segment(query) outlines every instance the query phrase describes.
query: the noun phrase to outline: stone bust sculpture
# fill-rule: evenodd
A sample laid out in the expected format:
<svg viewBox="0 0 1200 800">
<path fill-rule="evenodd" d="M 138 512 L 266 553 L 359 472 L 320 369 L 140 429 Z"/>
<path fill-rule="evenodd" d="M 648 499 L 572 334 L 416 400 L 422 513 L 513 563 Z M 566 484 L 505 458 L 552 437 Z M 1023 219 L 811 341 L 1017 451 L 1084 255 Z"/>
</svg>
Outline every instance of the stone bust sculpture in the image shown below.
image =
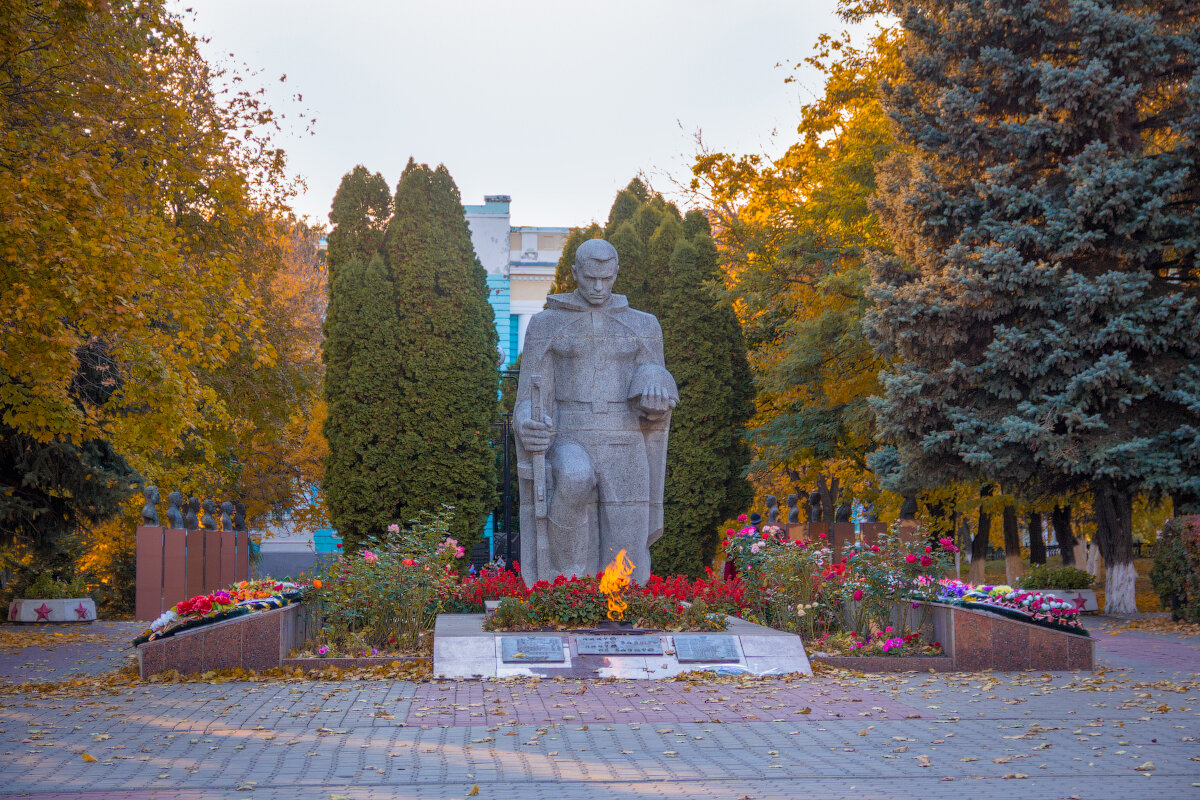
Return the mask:
<svg viewBox="0 0 1200 800">
<path fill-rule="evenodd" d="M 229 531 L 233 530 L 232 525 L 232 516 L 234 512 L 234 504 L 230 501 L 223 501 L 220 506 L 221 512 L 220 522 L 222 531 Z"/>
<path fill-rule="evenodd" d="M 791 524 L 800 523 L 800 510 L 798 506 L 799 496 L 795 493 L 787 495 L 788 517 L 787 522 Z"/>
<path fill-rule="evenodd" d="M 201 519 L 201 527 L 208 530 L 216 530 L 216 521 L 214 517 L 217 510 L 215 502 L 211 499 L 205 499 L 202 505 L 203 511 L 203 515 Z"/>
<path fill-rule="evenodd" d="M 183 527 L 187 530 L 197 530 L 199 526 L 198 523 L 198 515 L 200 511 L 200 500 L 196 497 L 192 497 L 187 503 L 185 512 L 183 518 Z"/>
<path fill-rule="evenodd" d="M 159 519 L 156 505 L 160 499 L 159 490 L 154 486 L 146 486 L 143 491 L 146 502 L 141 512 L 142 519 L 145 526 L 159 526 Z"/>
<path fill-rule="evenodd" d="M 775 495 L 771 494 L 766 496 L 766 505 L 767 515 L 766 520 L 768 524 L 779 524 L 780 510 L 778 505 L 778 501 Z"/>
<path fill-rule="evenodd" d="M 809 522 L 819 522 L 823 521 L 823 512 L 820 493 L 814 489 L 809 495 L 808 499 L 809 511 Z"/>
<path fill-rule="evenodd" d="M 534 316 L 527 329 L 514 416 L 521 494 L 521 572 L 527 584 L 559 576 L 596 574 L 623 549 L 635 567 L 631 578 L 644 586 L 650 575 L 649 546 L 663 534 L 663 490 L 670 414 L 679 399 L 675 381 L 664 365 L 661 327 L 654 316 L 630 308 L 625 296 L 611 294 L 619 267 L 617 251 L 606 241 L 597 239 L 584 242 L 577 251 L 573 271 L 578 287 L 573 293 L 548 296 L 545 310 Z"/>
<path fill-rule="evenodd" d="M 171 491 L 168 496 L 168 502 L 169 506 L 167 512 L 169 527 L 176 530 L 184 528 L 184 520 L 180 507 L 183 502 L 183 495 L 178 491 Z"/>
</svg>

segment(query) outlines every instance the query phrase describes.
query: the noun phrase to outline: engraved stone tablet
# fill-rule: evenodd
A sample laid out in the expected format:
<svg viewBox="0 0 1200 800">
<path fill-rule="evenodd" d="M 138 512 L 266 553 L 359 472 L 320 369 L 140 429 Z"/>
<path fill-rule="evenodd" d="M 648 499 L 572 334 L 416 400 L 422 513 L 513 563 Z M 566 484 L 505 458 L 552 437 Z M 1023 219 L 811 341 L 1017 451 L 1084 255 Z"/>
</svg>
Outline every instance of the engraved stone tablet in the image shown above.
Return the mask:
<svg viewBox="0 0 1200 800">
<path fill-rule="evenodd" d="M 576 639 L 579 655 L 625 655 L 629 656 L 642 655 L 662 655 L 663 651 L 660 638 L 656 636 L 580 636 Z"/>
<path fill-rule="evenodd" d="M 561 637 L 547 636 L 510 636 L 502 638 L 502 661 L 506 663 L 549 662 L 564 662 L 564 656 Z"/>
<path fill-rule="evenodd" d="M 673 637 L 678 662 L 738 662 L 739 658 L 733 635 L 696 635 L 694 636 L 679 636 Z"/>
</svg>

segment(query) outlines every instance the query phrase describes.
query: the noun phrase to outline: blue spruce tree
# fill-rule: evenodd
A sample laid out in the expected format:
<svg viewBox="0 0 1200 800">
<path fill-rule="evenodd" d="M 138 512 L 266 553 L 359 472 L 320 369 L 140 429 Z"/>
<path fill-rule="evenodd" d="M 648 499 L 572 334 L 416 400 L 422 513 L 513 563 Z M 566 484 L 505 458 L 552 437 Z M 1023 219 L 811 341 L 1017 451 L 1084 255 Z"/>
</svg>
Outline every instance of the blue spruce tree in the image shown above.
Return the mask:
<svg viewBox="0 0 1200 800">
<path fill-rule="evenodd" d="M 899 1 L 891 4 L 905 29 L 902 76 L 883 90 L 903 147 L 879 169 L 879 215 L 895 244 L 895 256 L 877 258 L 873 271 L 874 308 L 865 324 L 881 355 L 891 360 L 876 407 L 880 437 L 893 448 L 874 459 L 894 485 L 924 484 L 962 477 L 990 479 L 1008 486 L 1035 478 L 1052 489 L 1087 484 L 1094 498 L 1099 548 L 1107 566 L 1106 612 L 1134 612 L 1131 503 L 1138 492 L 1193 499 L 1200 491 L 1200 280 L 1196 258 L 1200 235 L 1200 70 L 1199 8 L 1194 3 L 1007 0 Z"/>
</svg>

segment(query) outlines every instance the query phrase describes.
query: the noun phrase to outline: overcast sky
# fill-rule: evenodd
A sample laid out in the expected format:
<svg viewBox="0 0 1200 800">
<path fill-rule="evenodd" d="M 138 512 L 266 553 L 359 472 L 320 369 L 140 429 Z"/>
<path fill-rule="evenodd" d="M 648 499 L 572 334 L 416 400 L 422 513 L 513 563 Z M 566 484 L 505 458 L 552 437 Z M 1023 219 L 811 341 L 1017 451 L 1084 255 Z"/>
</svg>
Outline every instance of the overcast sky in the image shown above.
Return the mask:
<svg viewBox="0 0 1200 800">
<path fill-rule="evenodd" d="M 272 105 L 292 118 L 290 132 L 281 138 L 291 169 L 305 179 L 309 190 L 294 202 L 298 214 L 324 223 L 340 177 L 358 163 L 383 174 L 393 188 L 408 158 L 449 167 L 467 205 L 481 203 L 484 194 L 510 194 L 514 225 L 574 226 L 604 220 L 616 191 L 643 170 L 664 193 L 671 188 L 665 175 L 686 178 L 698 129 L 710 150 L 777 154 L 793 141 L 800 106 L 820 91 L 820 76 L 810 70 L 798 70 L 795 83 L 783 83 L 797 62 L 810 54 L 817 35 L 844 27 L 834 14 L 837 0 L 648 0 L 581 2 L 573 0 L 367 1 L 196 0 L 176 6 L 193 8 L 189 28 L 212 41 L 202 47 L 209 62 L 245 64 L 259 73 Z M 315 116 L 314 135 L 302 135 L 301 110 Z"/>
</svg>

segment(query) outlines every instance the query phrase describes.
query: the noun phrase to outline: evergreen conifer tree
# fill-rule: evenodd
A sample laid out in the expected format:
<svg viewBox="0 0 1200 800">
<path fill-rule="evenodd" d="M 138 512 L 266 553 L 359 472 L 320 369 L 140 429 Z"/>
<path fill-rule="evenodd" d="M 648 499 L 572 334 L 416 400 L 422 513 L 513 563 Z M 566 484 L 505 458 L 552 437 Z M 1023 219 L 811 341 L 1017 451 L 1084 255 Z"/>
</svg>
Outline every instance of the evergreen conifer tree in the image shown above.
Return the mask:
<svg viewBox="0 0 1200 800">
<path fill-rule="evenodd" d="M 395 517 L 404 522 L 448 502 L 456 508 L 451 533 L 470 551 L 495 500 L 495 460 L 490 441 L 497 405 L 499 355 L 492 311 L 487 301 L 486 274 L 475 254 L 458 189 L 444 165 L 434 169 L 410 160 L 397 186 L 393 217 L 387 229 L 386 254 L 393 282 L 393 300 L 397 321 L 397 343 L 393 358 L 399 371 L 396 389 L 397 414 L 391 421 L 395 430 L 397 455 L 404 467 L 397 489 Z"/>
<path fill-rule="evenodd" d="M 881 438 L 896 445 L 897 472 L 933 477 L 973 476 L 1011 485 L 1037 477 L 1053 491 L 1087 481 L 1095 499 L 1098 544 L 1107 567 L 1106 612 L 1135 612 L 1130 503 L 1137 491 L 1190 494 L 1200 491 L 1200 316 L 1196 254 L 1200 191 L 1197 11 L 1183 4 L 1069 0 L 1055 5 L 1019 0 L 897 1 L 893 6 L 904 27 L 903 76 L 883 93 L 906 149 L 879 170 L 881 219 L 896 246 L 896 258 L 880 258 L 873 268 L 875 308 L 865 323 L 882 356 L 892 359 L 876 409 Z"/>
<path fill-rule="evenodd" d="M 664 275 L 650 276 L 647 262 L 645 241 L 638 235 L 631 221 L 626 221 L 615 232 L 608 235 L 608 240 L 618 252 L 620 265 L 614 291 L 627 297 L 631 307 L 654 314 L 647 306 L 647 297 L 653 290 L 660 289 Z"/>
<path fill-rule="evenodd" d="M 753 388 L 742 331 L 731 306 L 712 291 L 720 276 L 716 250 L 704 215 L 693 211 L 685 221 L 678 209 L 635 178 L 616 198 L 605 235 L 618 251 L 620 267 L 614 290 L 628 298 L 631 307 L 657 315 L 663 330 L 665 360 L 679 387 L 681 401 L 672 416 L 664 497 L 664 535 L 652 548 L 654 573 L 701 576 L 716 554 L 720 524 L 748 507 L 754 490 L 744 476 L 751 454 L 742 432 L 753 411 Z"/>
<path fill-rule="evenodd" d="M 635 177 L 626 187 L 618 193 L 610 210 L 609 216 L 604 228 L 607 235 L 611 235 L 624 222 L 633 218 L 644 203 L 648 198 L 648 191 L 643 182 Z"/>
<path fill-rule="evenodd" d="M 708 235 L 679 241 L 670 258 L 669 271 L 662 288 L 661 318 L 666 363 L 677 383 L 681 400 L 672 415 L 664 499 L 664 536 L 653 548 L 654 570 L 661 574 L 685 574 L 698 578 L 713 561 L 719 540 L 719 526 L 740 508 L 731 508 L 730 489 L 739 482 L 748 485 L 739 472 L 746 462 L 735 464 L 730 458 L 738 453 L 739 424 L 729 413 L 736 403 L 731 346 L 738 322 L 712 292 L 711 283 L 720 277 L 716 249 Z M 735 500 L 745 500 L 744 492 Z"/>
<path fill-rule="evenodd" d="M 371 174 L 362 164 L 343 176 L 332 203 L 330 221 L 333 226 L 327 237 L 327 259 L 332 283 L 342 264 L 357 257 L 365 268 L 375 255 L 382 252 L 384 236 L 391 211 L 391 195 L 386 181 L 380 173 Z"/>
<path fill-rule="evenodd" d="M 399 321 L 395 308 L 393 283 L 381 255 L 376 253 L 368 263 L 356 255 L 341 264 L 339 280 L 331 287 L 324 328 L 325 393 L 328 411 L 324 429 L 329 445 L 323 487 L 333 526 L 351 547 L 371 535 L 381 534 L 386 526 L 396 520 L 406 471 L 406 454 L 401 448 L 399 392 L 403 366 L 399 356 Z"/>
</svg>

